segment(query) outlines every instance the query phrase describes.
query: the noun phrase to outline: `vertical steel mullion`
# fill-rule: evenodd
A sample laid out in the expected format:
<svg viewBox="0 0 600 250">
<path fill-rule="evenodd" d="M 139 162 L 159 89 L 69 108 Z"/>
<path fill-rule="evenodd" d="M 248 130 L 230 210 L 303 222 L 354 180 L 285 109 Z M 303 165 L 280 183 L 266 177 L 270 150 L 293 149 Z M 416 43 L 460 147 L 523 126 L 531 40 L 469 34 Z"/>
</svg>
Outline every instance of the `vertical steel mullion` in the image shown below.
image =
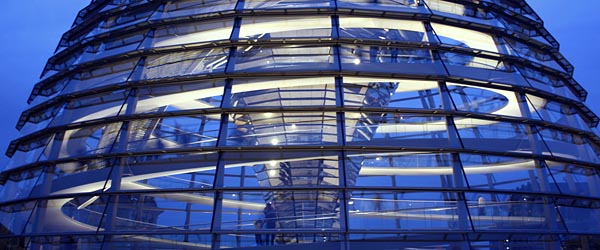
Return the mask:
<svg viewBox="0 0 600 250">
<path fill-rule="evenodd" d="M 450 147 L 462 149 L 464 146 L 461 138 L 455 123 L 454 121 L 454 117 L 452 116 L 445 116 L 447 133 L 448 133 L 448 138 L 450 146 Z"/>
<path fill-rule="evenodd" d="M 331 18 L 332 31 L 331 32 L 333 41 L 334 39 L 336 42 L 339 38 L 340 31 L 339 26 L 339 16 L 335 15 L 332 15 Z"/>
<path fill-rule="evenodd" d="M 224 157 L 225 153 L 221 151 L 217 154 L 219 154 L 216 166 L 214 179 L 213 182 L 213 190 L 215 190 L 213 193 L 214 197 L 212 218 L 210 230 L 213 239 L 212 242 L 212 249 L 216 250 L 220 249 L 220 234 L 217 233 L 221 228 L 222 197 L 222 193 L 219 188 L 223 187 Z"/>
</svg>

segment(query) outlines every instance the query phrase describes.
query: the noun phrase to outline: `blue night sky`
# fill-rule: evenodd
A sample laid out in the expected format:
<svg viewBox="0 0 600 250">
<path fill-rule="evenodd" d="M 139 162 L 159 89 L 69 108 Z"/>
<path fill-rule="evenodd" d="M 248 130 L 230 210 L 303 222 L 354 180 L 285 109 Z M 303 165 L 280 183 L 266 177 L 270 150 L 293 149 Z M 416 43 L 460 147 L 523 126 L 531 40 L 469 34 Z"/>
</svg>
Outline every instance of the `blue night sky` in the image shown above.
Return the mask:
<svg viewBox="0 0 600 250">
<path fill-rule="evenodd" d="M 0 35 L 0 76 L 2 80 L 0 87 L 0 98 L 3 102 L 4 109 L 0 123 L 0 170 L 9 160 L 4 154 L 9 142 L 19 136 L 15 126 L 20 114 L 27 106 L 26 101 L 33 86 L 37 81 L 47 59 L 53 54 L 62 34 L 69 29 L 78 11 L 89 3 L 89 0 L 2 0 L 4 12 L 0 17 L 0 29 L 5 31 Z M 600 114 L 600 88 L 595 81 L 596 62 L 600 56 L 600 15 L 596 12 L 600 5 L 600 1 L 594 0 L 581 0 L 567 4 L 564 0 L 528 0 L 529 3 L 545 22 L 545 26 L 561 44 L 561 52 L 575 67 L 575 78 L 589 93 L 587 104 L 595 113 Z"/>
</svg>

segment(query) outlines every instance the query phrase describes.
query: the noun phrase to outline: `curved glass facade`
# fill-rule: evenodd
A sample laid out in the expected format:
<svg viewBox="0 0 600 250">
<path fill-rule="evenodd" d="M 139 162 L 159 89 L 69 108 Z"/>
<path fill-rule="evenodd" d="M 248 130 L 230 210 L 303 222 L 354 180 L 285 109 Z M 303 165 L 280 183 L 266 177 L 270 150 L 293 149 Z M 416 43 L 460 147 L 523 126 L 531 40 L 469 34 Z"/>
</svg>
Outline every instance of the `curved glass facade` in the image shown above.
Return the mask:
<svg viewBox="0 0 600 250">
<path fill-rule="evenodd" d="M 7 152 L 13 161 L 0 173 L 0 244 L 11 249 L 270 249 L 461 249 L 600 249 L 600 138 L 592 131 L 600 119 L 583 104 L 587 93 L 571 76 L 574 69 L 558 51 L 558 45 L 529 6 L 521 0 L 318 0 L 163 0 L 95 0 L 79 13 L 71 30 L 66 33 L 35 87 L 17 126 L 23 135 L 11 143 Z"/>
</svg>

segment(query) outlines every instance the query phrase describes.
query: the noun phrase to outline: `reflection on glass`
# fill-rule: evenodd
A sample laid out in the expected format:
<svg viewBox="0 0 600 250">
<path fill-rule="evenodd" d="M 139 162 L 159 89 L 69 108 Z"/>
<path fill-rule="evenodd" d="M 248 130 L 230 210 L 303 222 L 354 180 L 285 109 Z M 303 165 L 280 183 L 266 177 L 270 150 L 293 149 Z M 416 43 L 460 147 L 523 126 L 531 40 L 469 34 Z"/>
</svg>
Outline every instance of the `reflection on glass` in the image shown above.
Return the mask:
<svg viewBox="0 0 600 250">
<path fill-rule="evenodd" d="M 490 231 L 504 231 L 508 230 L 515 231 L 535 231 L 558 232 L 565 231 L 563 224 L 560 221 L 556 210 L 552 200 L 548 197 L 526 194 L 512 193 L 514 194 L 492 193 L 466 193 L 467 203 L 475 230 Z"/>
<path fill-rule="evenodd" d="M 523 43 L 513 39 L 507 38 L 503 38 L 509 45 L 514 50 L 522 57 L 535 61 L 557 70 L 561 71 L 566 72 L 564 68 L 560 65 L 558 63 L 552 55 L 548 52 L 543 51 L 535 48 Z"/>
<path fill-rule="evenodd" d="M 465 148 L 477 150 L 485 150 L 503 152 L 509 151 L 516 152 L 520 151 L 530 153 L 532 152 L 531 140 L 539 141 L 537 134 L 531 132 L 531 130 L 524 125 L 519 123 L 501 122 L 502 121 L 477 119 L 461 117 L 455 117 L 454 121 L 462 142 Z"/>
<path fill-rule="evenodd" d="M 596 163 L 596 162 L 600 161 L 599 155 L 600 149 L 596 144 L 590 141 L 585 137 L 567 132 L 548 128 L 538 128 L 543 139 L 549 150 L 544 153 L 550 153 L 554 156 L 567 158 Z"/>
<path fill-rule="evenodd" d="M 51 127 L 94 120 L 113 117 L 124 114 L 123 106 L 129 93 L 129 89 L 123 89 L 125 90 L 120 90 L 98 94 L 70 100 L 65 105 L 55 117 L 50 124 Z"/>
<path fill-rule="evenodd" d="M 228 187 L 298 187 L 307 186 L 311 187 L 322 186 L 339 186 L 339 174 L 338 157 L 336 152 L 263 152 L 259 153 L 255 152 L 228 152 L 223 155 L 225 162 L 224 179 L 223 186 Z"/>
<path fill-rule="evenodd" d="M 131 122 L 129 132 L 129 139 L 127 148 L 127 152 L 138 151 L 189 148 L 197 148 L 215 146 L 217 139 L 220 126 L 220 115 L 197 115 L 193 116 L 154 118 L 150 119 L 136 120 Z"/>
<path fill-rule="evenodd" d="M 160 113 L 192 110 L 207 109 L 219 107 L 222 99 L 224 82 L 219 79 L 214 81 L 206 81 L 180 82 L 176 84 L 164 84 L 148 86 L 138 89 L 137 95 L 138 99 L 136 103 L 134 113 L 138 114 L 143 113 Z"/>
<path fill-rule="evenodd" d="M 9 234 L 12 232 L 17 232 L 21 233 L 26 229 L 28 221 L 36 205 L 36 201 L 30 202 L 13 204 L 0 207 L 0 222 L 3 227 L 7 229 L 0 231 L 0 235 L 4 236 Z"/>
<path fill-rule="evenodd" d="M 90 37 L 122 28 L 129 28 L 135 25 L 143 22 L 148 20 L 151 15 L 155 12 L 155 6 L 149 5 L 139 8 L 127 9 L 123 12 L 121 12 L 103 19 L 96 27 L 87 34 L 87 37 Z"/>
<path fill-rule="evenodd" d="M 295 39 L 302 38 L 322 38 L 331 36 L 331 20 L 329 16 L 305 16 L 293 18 L 293 19 L 288 16 L 284 17 L 256 17 L 250 16 L 243 18 L 239 33 L 239 38 L 243 40 L 264 40 L 284 38 L 291 38 Z"/>
<path fill-rule="evenodd" d="M 213 48 L 211 49 L 207 49 L 187 51 L 167 54 L 150 56 L 146 59 L 141 78 L 141 80 L 164 78 L 176 76 L 183 76 L 223 72 L 227 63 L 229 48 Z"/>
<path fill-rule="evenodd" d="M 308 0 L 279 0 L 275 1 L 269 0 L 246 0 L 244 3 L 244 9 L 285 9 L 308 8 L 321 8 L 330 6 L 330 1 Z"/>
<path fill-rule="evenodd" d="M 504 156 L 471 154 L 461 153 L 460 157 L 470 188 L 475 189 L 505 190 L 525 192 L 530 192 L 559 193 L 554 180 L 546 168 L 531 159 L 508 157 Z"/>
<path fill-rule="evenodd" d="M 445 44 L 486 51 L 498 53 L 498 49 L 496 43 L 494 39 L 491 35 L 484 33 L 458 27 L 435 23 L 431 23 L 432 26 L 435 32 L 442 43 Z"/>
<path fill-rule="evenodd" d="M 77 72 L 71 76 L 68 82 L 60 94 L 64 94 L 93 89 L 104 86 L 125 82 L 129 77 L 134 68 L 137 63 L 138 59 L 137 58 L 124 61 L 116 62 L 111 64 L 107 64 L 94 68 Z"/>
<path fill-rule="evenodd" d="M 237 1 L 233 0 L 206 0 L 202 1 L 192 0 L 179 0 L 177 1 L 169 1 L 158 10 L 151 19 L 153 20 L 160 19 L 168 19 L 187 16 L 198 16 L 214 14 L 215 16 L 219 12 L 233 11 L 235 7 Z"/>
<path fill-rule="evenodd" d="M 440 153 L 398 152 L 348 152 L 345 159 L 346 173 L 346 184 L 349 186 L 368 186 L 389 187 L 393 188 L 402 187 L 427 187 L 452 188 L 465 183 L 461 171 L 455 172 L 454 164 L 450 154 Z"/>
<path fill-rule="evenodd" d="M 179 192 L 175 193 L 155 193 L 137 194 L 119 195 L 118 198 L 113 195 L 107 205 L 116 206 L 116 214 L 114 218 L 110 218 L 110 214 L 104 216 L 101 226 L 106 231 L 156 231 L 173 229 L 182 230 L 208 230 L 211 226 L 214 200 L 212 192 Z M 76 203 L 72 205 L 77 207 L 79 212 L 87 209 Z M 113 220 L 111 224 L 105 223 L 109 220 Z"/>
<path fill-rule="evenodd" d="M 342 235 L 331 233 L 314 234 L 300 233 L 287 233 L 269 234 L 267 233 L 257 234 L 228 233 L 220 235 L 220 249 L 239 249 L 256 248 L 256 246 L 261 246 L 265 247 L 269 245 L 277 245 L 273 248 L 280 248 L 291 247 L 298 245 L 307 244 L 303 247 L 312 248 L 317 246 L 321 249 L 340 249 L 343 244 L 339 242 L 343 239 Z M 267 235 L 269 236 L 274 235 L 274 239 L 273 244 L 266 241 Z"/>
<path fill-rule="evenodd" d="M 256 46 L 238 47 L 236 55 L 236 59 L 235 70 L 243 72 L 282 71 L 289 71 L 298 70 L 302 71 L 319 70 L 335 70 L 333 51 L 333 47 L 312 47 L 296 45 L 286 45 L 288 46 L 276 47 Z"/>
<path fill-rule="evenodd" d="M 567 163 L 550 161 L 546 161 L 548 167 L 559 187 L 561 193 L 582 196 L 600 197 L 600 174 L 596 168 Z"/>
<path fill-rule="evenodd" d="M 349 77 L 344 77 L 344 105 L 349 106 L 354 106 L 386 108 L 431 109 L 441 109 L 442 106 L 437 82 L 431 81 L 400 79 L 384 78 Z"/>
<path fill-rule="evenodd" d="M 154 35 L 151 39 L 150 47 L 156 48 L 157 47 L 163 47 L 205 43 L 211 41 L 225 40 L 229 39 L 232 31 L 233 21 L 232 19 L 226 19 L 224 20 L 196 22 L 191 23 L 175 24 L 162 26 L 154 31 Z"/>
<path fill-rule="evenodd" d="M 346 16 L 342 16 L 339 18 L 340 26 L 340 38 L 361 38 L 375 40 L 381 40 L 397 42 L 427 42 L 426 32 L 423 23 L 418 21 L 400 20 L 394 19 L 372 18 L 354 17 Z"/>
<path fill-rule="evenodd" d="M 600 204 L 596 201 L 564 199 L 557 199 L 556 202 L 561 215 L 570 233 L 594 233 L 600 231 Z"/>
<path fill-rule="evenodd" d="M 294 232 L 297 230 L 312 230 L 316 229 L 323 230 L 331 230 L 340 229 L 339 197 L 340 195 L 338 191 L 297 191 L 277 190 L 279 191 L 257 192 L 224 192 L 222 195 L 222 208 L 220 229 L 233 230 L 252 230 L 257 228 L 255 224 L 259 219 L 263 224 L 261 229 L 266 231 L 270 230 L 287 231 Z"/>
<path fill-rule="evenodd" d="M 349 71 L 367 72 L 371 71 L 375 72 L 398 73 L 410 75 L 415 74 L 423 75 L 424 74 L 432 74 L 434 75 L 443 74 L 443 67 L 435 61 L 430 51 L 426 49 L 386 47 L 384 46 L 345 45 L 340 48 L 342 70 Z"/>
<path fill-rule="evenodd" d="M 0 189 L 0 202 L 4 202 L 12 200 L 16 200 L 28 197 L 38 181 L 39 178 L 42 174 L 42 169 L 31 169 L 15 174 L 8 176 L 6 182 L 2 185 L 2 189 Z M 2 221 L 0 218 L 0 222 Z"/>
<path fill-rule="evenodd" d="M 568 126 L 575 128 L 589 131 L 590 129 L 588 122 L 584 120 L 575 107 L 565 104 L 553 101 L 528 94 L 527 98 L 529 102 L 529 108 L 531 112 L 533 117 L 539 119 L 550 122 Z"/>
<path fill-rule="evenodd" d="M 231 146 L 242 146 L 265 145 L 277 146 L 286 145 L 307 145 L 333 144 L 337 143 L 336 114 L 331 112 L 319 113 L 310 112 L 302 113 L 268 113 L 239 113 L 231 114 L 228 125 L 226 145 Z"/>
<path fill-rule="evenodd" d="M 345 122 L 346 142 L 350 145 L 388 145 L 393 142 L 395 146 L 412 147 L 431 147 L 436 148 L 450 145 L 448 137 L 446 121 L 445 116 L 431 116 L 396 113 L 363 113 L 345 112 Z"/>
<path fill-rule="evenodd" d="M 58 158 L 66 158 L 82 156 L 88 156 L 108 153 L 116 149 L 114 146 L 118 141 L 122 123 L 118 122 L 119 123 L 109 123 L 101 125 L 92 126 L 69 130 L 65 131 L 63 137 L 58 136 L 54 143 L 53 143 L 51 152 L 57 152 Z M 49 157 L 56 157 L 54 154 Z"/>
<path fill-rule="evenodd" d="M 171 189 L 192 189 L 196 190 L 212 188 L 213 184 L 218 155 L 213 152 L 205 153 L 188 153 L 165 155 L 147 155 L 135 157 L 130 157 L 122 161 L 123 168 L 123 176 L 121 180 L 121 189 L 126 190 L 139 190 L 158 189 L 162 190 Z"/>
<path fill-rule="evenodd" d="M 232 95 L 229 99 L 231 103 L 225 103 L 224 106 L 241 108 L 250 107 L 278 107 L 321 106 L 332 106 L 336 105 L 335 81 L 333 77 L 316 77 L 312 78 L 287 78 L 264 80 L 266 79 L 238 79 L 234 80 L 231 91 Z"/>
<path fill-rule="evenodd" d="M 337 2 L 338 8 L 343 9 L 349 9 L 353 10 L 357 9 L 381 11 L 387 11 L 410 12 L 428 12 L 425 8 L 419 6 L 417 0 L 380 0 L 376 1 L 366 0 L 338 0 Z"/>
<path fill-rule="evenodd" d="M 449 192 L 441 193 L 417 193 L 407 192 L 377 191 L 353 191 L 347 195 L 348 199 L 348 210 L 349 214 L 348 223 L 349 229 L 354 230 L 392 230 L 396 231 L 409 230 L 463 230 L 467 229 L 467 223 L 468 219 L 465 211 L 460 212 L 461 202 L 457 200 L 457 194 Z"/>
<path fill-rule="evenodd" d="M 485 113 L 491 114 L 511 116 L 522 117 L 516 97 L 514 92 L 496 89 L 453 83 L 448 82 L 447 85 L 449 92 L 456 109 L 461 111 Z"/>
<path fill-rule="evenodd" d="M 495 17 L 489 13 L 484 9 L 468 4 L 463 4 L 442 0 L 427 0 L 426 3 L 429 8 L 434 12 L 440 12 L 462 16 L 472 17 L 482 19 L 487 19 Z"/>
<path fill-rule="evenodd" d="M 564 81 L 559 78 L 529 67 L 519 66 L 518 68 L 520 73 L 524 76 L 532 87 L 560 96 L 572 99 L 579 101 L 578 95 L 570 88 L 567 85 Z"/>
<path fill-rule="evenodd" d="M 145 35 L 148 31 L 144 29 L 144 31 L 133 33 L 103 41 L 99 43 L 93 44 L 86 47 L 85 50 L 76 63 L 80 64 L 99 59 L 115 55 L 122 54 L 133 51 L 139 48 L 140 45 L 144 39 Z"/>
</svg>

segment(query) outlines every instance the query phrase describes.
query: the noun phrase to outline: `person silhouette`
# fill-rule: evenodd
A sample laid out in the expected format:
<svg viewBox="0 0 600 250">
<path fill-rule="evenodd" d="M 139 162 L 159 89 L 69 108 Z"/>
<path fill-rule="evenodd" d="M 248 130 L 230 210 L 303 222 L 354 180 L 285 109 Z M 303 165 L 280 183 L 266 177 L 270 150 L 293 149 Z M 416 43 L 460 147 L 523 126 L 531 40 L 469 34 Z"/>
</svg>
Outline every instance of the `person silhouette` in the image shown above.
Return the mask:
<svg viewBox="0 0 600 250">
<path fill-rule="evenodd" d="M 277 217 L 275 209 L 271 202 L 268 202 L 265 207 L 263 211 L 264 215 L 264 225 L 266 229 L 275 229 L 276 227 Z M 265 244 L 268 245 L 273 245 L 275 240 L 275 234 L 273 233 L 267 233 L 265 239 Z"/>
</svg>

